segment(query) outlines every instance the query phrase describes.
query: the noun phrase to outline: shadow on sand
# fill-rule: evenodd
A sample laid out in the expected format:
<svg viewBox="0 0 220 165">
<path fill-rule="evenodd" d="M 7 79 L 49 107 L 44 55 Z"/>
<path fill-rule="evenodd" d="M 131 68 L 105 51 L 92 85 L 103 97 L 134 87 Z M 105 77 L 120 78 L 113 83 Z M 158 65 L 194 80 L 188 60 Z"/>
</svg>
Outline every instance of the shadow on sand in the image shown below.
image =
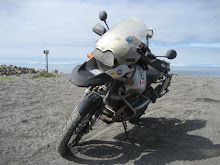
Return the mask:
<svg viewBox="0 0 220 165">
<path fill-rule="evenodd" d="M 124 133 L 120 134 L 115 137 L 116 141 L 93 140 L 80 143 L 79 145 L 71 149 L 71 152 L 67 154 L 64 158 L 76 163 L 85 164 L 122 164 L 127 163 L 132 160 L 135 164 L 148 164 L 155 165 L 153 164 L 162 165 L 175 161 L 187 161 L 200 160 L 220 156 L 220 144 L 214 145 L 209 139 L 205 138 L 205 137 L 187 134 L 187 132 L 203 128 L 207 125 L 205 120 L 186 120 L 182 121 L 178 119 L 152 118 L 141 118 L 139 123 L 132 128 L 129 132 L 127 137 Z"/>
</svg>

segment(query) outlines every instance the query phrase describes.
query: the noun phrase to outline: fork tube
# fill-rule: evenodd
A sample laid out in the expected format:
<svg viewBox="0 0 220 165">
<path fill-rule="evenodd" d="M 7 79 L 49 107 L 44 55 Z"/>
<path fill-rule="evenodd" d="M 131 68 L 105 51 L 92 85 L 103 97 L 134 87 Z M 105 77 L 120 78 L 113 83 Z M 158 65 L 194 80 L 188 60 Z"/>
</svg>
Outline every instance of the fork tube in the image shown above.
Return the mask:
<svg viewBox="0 0 220 165">
<path fill-rule="evenodd" d="M 104 103 L 107 103 L 107 101 L 110 96 L 114 90 L 116 85 L 116 81 L 114 81 L 107 93 L 103 100 Z"/>
<path fill-rule="evenodd" d="M 91 93 L 94 87 L 93 86 L 89 86 L 85 91 L 85 92 L 82 98 L 80 99 L 83 100 L 83 98 L 89 94 L 90 93 Z"/>
</svg>

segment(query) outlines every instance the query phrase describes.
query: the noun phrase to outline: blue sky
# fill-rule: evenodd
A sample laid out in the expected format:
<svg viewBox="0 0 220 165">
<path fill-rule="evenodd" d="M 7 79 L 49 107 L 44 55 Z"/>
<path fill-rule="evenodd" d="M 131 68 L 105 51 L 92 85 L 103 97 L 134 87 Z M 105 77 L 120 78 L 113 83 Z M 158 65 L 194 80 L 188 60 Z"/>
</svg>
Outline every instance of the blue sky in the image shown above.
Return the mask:
<svg viewBox="0 0 220 165">
<path fill-rule="evenodd" d="M 111 0 L 51 0 L 0 0 L 0 64 L 7 63 L 7 64 L 14 63 L 44 63 L 44 58 L 43 49 L 50 49 L 49 59 L 54 63 L 78 63 L 87 59 L 86 54 L 92 52 L 95 41 L 99 38 L 91 29 L 97 22 L 101 23 L 98 17 L 100 11 L 105 10 L 108 14 L 107 21 L 110 27 L 128 17 L 137 17 L 146 23 L 147 27 L 154 29 L 154 35 L 150 42 L 150 48 L 154 54 L 163 55 L 170 49 L 175 49 L 179 56 L 174 60 L 170 62 L 174 65 L 180 66 L 189 65 L 195 65 L 220 66 L 220 0 L 166 0 Z"/>
</svg>

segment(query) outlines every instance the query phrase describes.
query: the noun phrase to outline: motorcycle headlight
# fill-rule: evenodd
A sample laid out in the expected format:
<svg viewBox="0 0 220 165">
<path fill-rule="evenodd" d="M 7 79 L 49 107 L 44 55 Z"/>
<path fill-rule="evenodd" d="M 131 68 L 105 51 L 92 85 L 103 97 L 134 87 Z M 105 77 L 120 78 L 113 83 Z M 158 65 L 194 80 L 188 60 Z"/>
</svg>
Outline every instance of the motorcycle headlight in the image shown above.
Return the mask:
<svg viewBox="0 0 220 165">
<path fill-rule="evenodd" d="M 103 64 L 107 66 L 112 67 L 115 65 L 115 56 L 112 51 L 108 50 L 104 52 L 100 51 L 102 50 L 96 49 L 91 53 L 94 55 L 94 58 Z"/>
</svg>

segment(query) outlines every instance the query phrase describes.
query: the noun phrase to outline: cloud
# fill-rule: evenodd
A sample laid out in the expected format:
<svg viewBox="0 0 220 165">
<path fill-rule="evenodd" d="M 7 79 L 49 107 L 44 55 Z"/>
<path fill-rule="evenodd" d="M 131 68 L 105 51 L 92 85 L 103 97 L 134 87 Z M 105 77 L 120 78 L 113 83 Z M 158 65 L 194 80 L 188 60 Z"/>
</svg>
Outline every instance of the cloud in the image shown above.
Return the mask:
<svg viewBox="0 0 220 165">
<path fill-rule="evenodd" d="M 106 10 L 108 14 L 107 21 L 110 27 L 122 20 L 129 17 L 137 17 L 144 21 L 148 27 L 153 28 L 155 33 L 150 44 L 159 50 L 161 46 L 170 47 L 200 47 L 219 48 L 220 39 L 220 35 L 219 31 L 220 27 L 220 1 L 216 0 L 204 1 L 206 0 L 197 1 L 187 0 L 183 1 L 143 0 L 131 1 L 133 0 L 119 0 L 115 1 L 99 0 L 90 1 L 88 0 L 28 0 L 9 0 L 7 1 L 0 1 L 0 20 L 1 18 L 0 34 L 1 38 L 0 43 L 0 57 L 10 56 L 12 57 L 21 56 L 25 57 L 30 56 L 39 56 L 43 49 L 50 49 L 55 57 L 70 57 L 84 56 L 85 53 L 92 51 L 93 45 L 99 37 L 91 31 L 92 27 L 98 22 L 102 22 L 98 19 L 98 15 L 101 10 Z M 82 50 L 84 45 L 86 50 Z"/>
<path fill-rule="evenodd" d="M 155 42 L 150 44 L 152 47 L 168 47 L 172 46 L 179 47 L 193 47 L 208 48 L 220 48 L 220 43 L 190 43 L 192 42 L 184 43 L 179 43 L 177 42 L 173 43 L 175 42 L 171 43 L 173 42 L 168 43 L 164 42 L 165 43 L 158 43 Z"/>
<path fill-rule="evenodd" d="M 91 29 L 98 20 L 98 14 L 100 10 L 108 10 L 108 21 L 111 26 L 125 18 L 132 16 L 141 18 L 144 22 L 155 30 L 155 36 L 154 40 L 158 42 L 186 42 L 190 41 L 197 42 L 216 42 L 220 40 L 220 33 L 218 33 L 220 26 L 220 18 L 219 1 L 201 1 L 199 4 L 198 1 L 167 1 L 166 3 L 163 1 L 128 1 L 120 0 L 111 2 L 102 0 L 88 1 L 67 0 L 63 1 L 59 0 L 40 0 L 36 1 L 32 0 L 26 1 L 23 0 L 19 1 L 9 1 L 5 6 L 3 14 L 1 14 L 1 20 L 3 20 L 3 28 L 1 28 L 1 32 L 6 32 L 3 36 L 6 41 L 9 40 L 8 36 L 14 37 L 14 43 L 27 44 L 59 44 L 92 43 L 95 37 L 91 33 Z"/>
</svg>

